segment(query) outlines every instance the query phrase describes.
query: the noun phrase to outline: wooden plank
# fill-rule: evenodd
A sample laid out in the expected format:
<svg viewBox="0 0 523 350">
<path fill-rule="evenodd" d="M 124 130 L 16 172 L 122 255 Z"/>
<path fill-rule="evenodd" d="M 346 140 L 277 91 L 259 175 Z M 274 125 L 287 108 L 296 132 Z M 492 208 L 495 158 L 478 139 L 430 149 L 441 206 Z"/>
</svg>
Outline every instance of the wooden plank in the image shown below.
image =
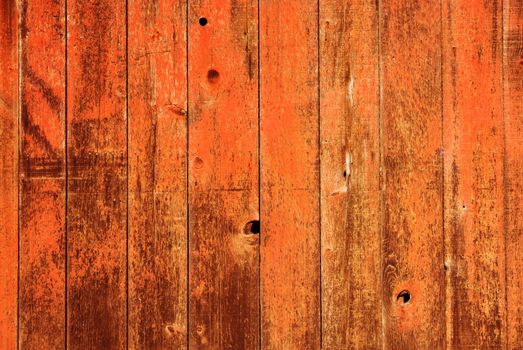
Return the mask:
<svg viewBox="0 0 523 350">
<path fill-rule="evenodd" d="M 445 287 L 442 214 L 442 161 L 441 152 L 442 126 L 441 105 L 442 101 L 440 1 L 425 1 L 412 3 L 396 0 L 382 1 L 380 12 L 381 88 L 382 152 L 383 173 L 383 297 L 385 317 L 385 349 L 443 348 L 445 339 L 444 296 Z"/>
<path fill-rule="evenodd" d="M 18 251 L 18 98 L 18 14 L 17 1 L 13 0 L 0 1 L 0 141 L 0 194 L 0 210 L 2 214 L 0 220 L 0 282 L 0 343 L 0 349 L 14 349 L 17 345 L 17 333 Z"/>
<path fill-rule="evenodd" d="M 189 346 L 201 349 L 253 349 L 259 347 L 259 239 L 257 225 L 246 225 L 250 221 L 259 219 L 258 152 L 258 54 L 257 37 L 258 17 L 257 2 L 248 0 L 204 0 L 190 3 L 188 23 L 189 56 L 189 225 L 190 235 Z"/>
<path fill-rule="evenodd" d="M 182 349 L 187 347 L 186 325 L 187 315 L 187 247 L 186 160 L 187 140 L 186 117 L 186 1 L 174 0 L 162 0 L 155 2 L 147 0 L 132 0 L 128 2 L 129 44 L 129 264 L 129 347 L 133 349 Z"/>
<path fill-rule="evenodd" d="M 316 349 L 320 347 L 321 318 L 320 273 L 319 117 L 318 108 L 318 2 L 292 0 L 284 2 L 261 0 L 260 5 L 260 51 L 261 73 L 260 77 L 261 119 L 260 139 L 261 147 L 261 210 L 262 233 L 261 254 L 262 349 Z"/>
<path fill-rule="evenodd" d="M 444 134 L 446 263 L 448 268 L 447 299 L 448 331 L 447 346 L 451 348 L 502 348 L 505 344 L 505 293 L 504 224 L 504 182 L 502 94 L 502 6 L 501 1 L 444 1 L 443 8 Z"/>
<path fill-rule="evenodd" d="M 504 5 L 503 51 L 504 93 L 505 149 L 504 177 L 505 225 L 506 242 L 507 286 L 507 340 L 509 349 L 518 349 L 523 348 L 523 276 L 521 272 L 523 268 L 523 159 L 523 29 L 523 0 L 505 0 Z"/>
<path fill-rule="evenodd" d="M 21 40 L 21 92 L 20 213 L 20 313 L 19 346 L 23 348 L 37 349 L 62 348 L 65 343 L 65 188 L 65 2 L 49 0 L 42 1 L 22 0 L 21 5 L 20 36 Z"/>
<path fill-rule="evenodd" d="M 378 78 L 378 12 L 377 3 L 364 0 L 352 1 L 322 0 L 320 4 L 320 37 L 321 135 L 322 261 L 323 347 L 327 349 L 377 349 L 382 347 L 382 302 L 380 250 L 381 249 L 379 219 L 379 101 Z"/>
<path fill-rule="evenodd" d="M 68 66 L 67 75 L 68 111 L 67 136 L 68 158 L 68 196 L 67 221 L 68 249 L 67 344 L 69 349 L 122 349 L 126 347 L 126 229 L 127 219 L 126 78 L 126 5 L 124 1 L 95 0 L 71 0 L 67 2 L 68 14 Z"/>
</svg>

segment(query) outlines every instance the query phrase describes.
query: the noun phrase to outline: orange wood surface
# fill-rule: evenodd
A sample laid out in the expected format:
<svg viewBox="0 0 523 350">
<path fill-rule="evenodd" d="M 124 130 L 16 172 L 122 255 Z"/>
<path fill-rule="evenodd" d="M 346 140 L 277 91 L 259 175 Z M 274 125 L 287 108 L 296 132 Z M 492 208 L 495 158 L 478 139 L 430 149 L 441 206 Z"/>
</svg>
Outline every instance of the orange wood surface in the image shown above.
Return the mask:
<svg viewBox="0 0 523 350">
<path fill-rule="evenodd" d="M 327 349 L 370 348 L 381 348 L 383 327 L 381 320 L 382 311 L 380 235 L 379 144 L 378 18 L 377 3 L 364 0 L 353 1 L 321 0 L 320 23 L 321 156 L 322 290 L 322 310 L 323 345 Z"/>
<path fill-rule="evenodd" d="M 18 315 L 18 187 L 18 121 L 19 117 L 18 46 L 18 21 L 19 13 L 16 0 L 0 1 L 0 125 L 0 232 L 0 349 L 15 349 L 17 345 Z"/>
<path fill-rule="evenodd" d="M 502 2 L 495 1 L 444 1 L 442 10 L 443 46 L 444 101 L 443 105 L 445 184 L 445 262 L 448 270 L 447 297 L 447 346 L 454 348 L 501 348 L 506 345 L 506 292 L 505 247 L 504 206 L 506 193 L 504 189 L 506 169 L 504 165 L 504 133 L 502 71 Z"/>
<path fill-rule="evenodd" d="M 523 2 L 519 0 L 352 0 L 1 0 L 0 15 L 0 350 L 23 349 L 314 349 L 432 349 L 523 349 L 523 144 Z"/>
<path fill-rule="evenodd" d="M 136 349 L 181 349 L 186 345 L 187 289 L 186 146 L 186 109 L 187 90 L 186 67 L 186 1 L 170 0 L 154 2 L 143 0 L 136 0 L 128 2 L 129 44 L 128 76 L 129 134 L 129 210 L 128 214 L 129 252 L 129 308 L 129 347 Z"/>
<path fill-rule="evenodd" d="M 256 349 L 259 343 L 259 236 L 251 232 L 253 226 L 246 223 L 259 219 L 258 210 L 259 199 L 258 188 L 258 51 L 257 42 L 258 14 L 256 1 L 203 0 L 189 3 L 188 16 L 188 132 L 189 245 L 189 315 L 188 324 L 189 348 L 210 349 Z"/>
<path fill-rule="evenodd" d="M 19 336 L 20 347 L 34 349 L 62 348 L 65 343 L 65 210 L 65 78 L 65 1 L 41 1 L 25 0 L 20 3 L 20 35 L 21 41 L 20 62 L 21 94 L 20 145 L 20 239 Z"/>
</svg>

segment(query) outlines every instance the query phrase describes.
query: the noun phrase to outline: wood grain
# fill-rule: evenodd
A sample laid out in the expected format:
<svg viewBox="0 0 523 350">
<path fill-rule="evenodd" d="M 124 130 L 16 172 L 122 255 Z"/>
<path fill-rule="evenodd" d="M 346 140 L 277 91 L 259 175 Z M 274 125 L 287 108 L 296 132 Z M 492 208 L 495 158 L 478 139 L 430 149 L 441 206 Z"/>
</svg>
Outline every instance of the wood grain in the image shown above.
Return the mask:
<svg viewBox="0 0 523 350">
<path fill-rule="evenodd" d="M 0 218 L 0 286 L 0 349 L 14 349 L 17 345 L 17 333 L 18 275 L 18 99 L 18 14 L 17 1 L 13 0 L 0 1 L 0 142 L 1 146 L 0 151 L 0 210 L 2 214 Z"/>
<path fill-rule="evenodd" d="M 378 79 L 378 8 L 376 2 L 323 0 L 320 4 L 320 38 L 321 136 L 322 260 L 323 347 L 327 349 L 377 349 L 382 347 L 382 303 L 380 250 L 379 203 L 379 102 Z"/>
<path fill-rule="evenodd" d="M 67 74 L 68 114 L 67 122 L 68 172 L 67 242 L 68 246 L 67 345 L 69 349 L 126 349 L 126 262 L 127 189 L 126 74 L 126 5 L 124 1 L 92 0 L 71 0 L 67 2 L 68 14 Z"/>
<path fill-rule="evenodd" d="M 516 349 L 523 348 L 523 273 L 523 220 L 523 151 L 522 147 L 523 135 L 523 0 L 506 0 L 503 4 L 504 9 L 503 48 L 504 113 L 505 133 L 504 196 L 504 227 L 506 236 L 507 298 L 507 349 Z"/>
<path fill-rule="evenodd" d="M 188 23 L 189 101 L 189 212 L 190 247 L 189 286 L 189 344 L 191 348 L 206 349 L 254 349 L 259 347 L 259 235 L 250 231 L 247 222 L 259 219 L 258 152 L 258 63 L 257 2 L 246 0 L 203 0 L 190 3 Z"/>
<path fill-rule="evenodd" d="M 445 336 L 444 299 L 445 282 L 443 260 L 442 193 L 442 172 L 441 147 L 442 131 L 441 50 L 440 7 L 437 1 L 407 3 L 403 1 L 389 0 L 381 2 L 380 16 L 381 88 L 382 158 L 384 175 L 383 188 L 383 295 L 385 318 L 385 349 L 443 349 Z"/>
<path fill-rule="evenodd" d="M 182 349 L 187 347 L 186 324 L 187 314 L 187 202 L 186 152 L 187 148 L 186 107 L 186 2 L 177 0 L 133 0 L 128 2 L 129 10 L 129 67 L 129 264 L 129 347 L 133 349 Z"/>
<path fill-rule="evenodd" d="M 454 348 L 502 348 L 505 344 L 505 311 L 504 206 L 504 166 L 502 98 L 502 5 L 500 1 L 444 1 L 443 6 L 443 24 L 444 120 L 445 176 L 445 217 L 446 259 L 449 277 L 447 297 L 448 329 L 448 346 Z"/>
<path fill-rule="evenodd" d="M 292 0 L 284 2 L 261 0 L 260 5 L 260 55 L 261 65 L 260 82 L 261 126 L 260 130 L 261 156 L 261 219 L 262 225 L 261 262 L 262 349 L 315 349 L 320 347 L 321 318 L 320 273 L 320 226 L 319 161 L 318 20 L 318 1 L 302 1 Z"/>
<path fill-rule="evenodd" d="M 21 4 L 20 36 L 21 40 L 21 89 L 20 216 L 20 313 L 19 347 L 37 349 L 61 348 L 65 346 L 65 148 L 65 1 L 43 1 L 23 0 Z"/>
</svg>

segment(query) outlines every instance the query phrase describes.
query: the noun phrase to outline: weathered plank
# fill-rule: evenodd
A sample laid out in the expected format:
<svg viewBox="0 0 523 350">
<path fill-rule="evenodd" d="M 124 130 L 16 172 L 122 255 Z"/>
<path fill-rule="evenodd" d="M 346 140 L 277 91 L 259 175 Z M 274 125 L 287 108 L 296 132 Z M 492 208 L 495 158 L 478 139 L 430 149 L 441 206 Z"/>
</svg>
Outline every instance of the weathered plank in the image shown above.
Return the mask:
<svg viewBox="0 0 523 350">
<path fill-rule="evenodd" d="M 383 297 L 385 317 L 385 349 L 443 349 L 445 336 L 444 292 L 445 280 L 443 261 L 442 182 L 442 161 L 441 152 L 442 126 L 441 105 L 442 101 L 441 76 L 441 29 L 439 1 L 406 2 L 397 0 L 381 1 L 380 17 L 381 87 L 381 104 L 380 111 L 382 127 L 383 201 Z"/>
<path fill-rule="evenodd" d="M 17 1 L 13 0 L 0 1 L 0 142 L 1 146 L 0 151 L 0 210 L 2 214 L 0 220 L 0 285 L 0 349 L 14 349 L 17 345 L 17 334 L 18 252 L 18 98 L 18 14 Z"/>
<path fill-rule="evenodd" d="M 381 349 L 382 333 L 382 310 L 379 211 L 379 104 L 378 77 L 378 12 L 377 3 L 364 0 L 352 1 L 322 0 L 320 4 L 320 42 L 321 133 L 322 263 L 323 347 L 327 349 Z"/>
<path fill-rule="evenodd" d="M 469 348 L 502 348 L 505 343 L 505 285 L 503 191 L 504 182 L 502 92 L 502 6 L 501 1 L 449 1 L 443 1 L 443 36 L 444 114 L 445 221 L 446 261 L 448 272 L 447 295 L 447 347 L 456 349 Z"/>
<path fill-rule="evenodd" d="M 523 209 L 523 89 L 523 0 L 504 0 L 503 53 L 504 93 L 505 149 L 504 178 L 504 193 L 505 213 L 504 222 L 506 238 L 507 292 L 507 335 L 508 349 L 523 349 Z"/>
<path fill-rule="evenodd" d="M 258 55 L 257 26 L 258 22 L 257 2 L 245 0 L 204 0 L 190 3 L 188 23 L 189 61 L 188 81 L 189 85 L 189 217 L 190 247 L 189 346 L 200 349 L 254 349 L 259 347 L 259 239 L 257 225 L 246 225 L 250 221 L 259 219 L 258 152 Z"/>
<path fill-rule="evenodd" d="M 262 224 L 261 265 L 262 349 L 316 349 L 320 347 L 321 302 L 320 295 L 320 229 L 319 158 L 318 21 L 318 2 L 290 0 L 285 2 L 262 0 L 260 4 L 260 55 L 261 69 L 260 82 L 261 126 L 260 130 L 261 156 L 261 220 Z"/>
<path fill-rule="evenodd" d="M 129 347 L 133 349 L 186 349 L 187 291 L 187 254 L 186 153 L 187 149 L 186 106 L 186 1 L 174 0 L 131 0 L 128 5 L 129 75 L 129 295 Z"/>
<path fill-rule="evenodd" d="M 37 349 L 62 348 L 65 344 L 65 184 L 65 1 L 46 1 L 22 0 L 20 6 L 21 69 L 20 184 L 20 309 L 19 344 L 21 348 Z"/>
<path fill-rule="evenodd" d="M 127 195 L 126 104 L 126 5 L 124 1 L 95 0 L 69 0 L 67 4 L 68 12 L 68 56 L 67 83 L 68 105 L 67 111 L 68 183 L 67 221 L 68 251 L 67 339 L 69 349 L 122 349 L 126 347 L 126 237 Z"/>
</svg>

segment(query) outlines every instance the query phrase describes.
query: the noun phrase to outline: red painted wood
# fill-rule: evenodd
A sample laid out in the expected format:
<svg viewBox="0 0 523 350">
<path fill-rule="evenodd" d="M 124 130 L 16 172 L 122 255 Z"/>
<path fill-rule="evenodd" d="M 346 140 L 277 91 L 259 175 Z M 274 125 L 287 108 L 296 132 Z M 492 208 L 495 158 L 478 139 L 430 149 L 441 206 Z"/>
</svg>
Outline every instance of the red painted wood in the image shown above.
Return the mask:
<svg viewBox="0 0 523 350">
<path fill-rule="evenodd" d="M 135 0 L 128 3 L 129 60 L 128 64 L 129 82 L 128 104 L 129 108 L 129 278 L 129 347 L 133 349 L 182 349 L 187 347 L 186 321 L 187 317 L 187 254 L 186 151 L 187 147 L 186 110 L 187 85 L 186 74 L 186 1 L 166 0 L 154 2 L 143 0 Z"/>
<path fill-rule="evenodd" d="M 502 73 L 502 1 L 444 1 L 443 6 L 443 58 L 444 88 L 443 113 L 444 117 L 445 209 L 446 262 L 448 270 L 447 299 L 447 346 L 454 348 L 502 348 L 506 343 L 505 250 L 504 207 L 504 184 L 505 180 L 504 159 L 504 139 Z"/>
<path fill-rule="evenodd" d="M 320 200 L 319 153 L 318 26 L 318 3 L 314 1 L 279 1 L 261 0 L 260 5 L 260 106 L 261 222 L 261 297 L 262 319 L 261 332 L 263 349 L 316 349 L 320 347 L 321 322 L 320 309 Z"/>
<path fill-rule="evenodd" d="M 258 93 L 257 2 L 241 0 L 206 0 L 190 3 L 188 20 L 189 138 L 189 291 L 189 347 L 201 349 L 255 349 L 259 347 L 259 235 L 251 231 L 248 222 L 259 219 L 258 208 Z"/>
<path fill-rule="evenodd" d="M 127 342 L 127 251 L 127 180 L 126 49 L 126 7 L 124 1 L 94 0 L 69 0 L 67 4 L 68 17 L 67 66 L 67 148 L 68 152 L 67 253 L 68 257 L 67 312 L 67 348 L 72 349 L 125 349 Z"/>
<path fill-rule="evenodd" d="M 442 99 L 440 1 L 425 1 L 414 4 L 401 1 L 389 0 L 380 2 L 380 81 L 381 89 L 380 102 L 383 206 L 382 211 L 383 229 L 382 252 L 384 320 L 384 345 L 386 349 L 443 348 L 445 337 L 445 280 L 443 239 L 442 154 L 441 150 L 442 130 Z"/>
<path fill-rule="evenodd" d="M 20 348 L 37 349 L 62 348 L 65 343 L 65 158 L 65 1 L 39 1 L 25 0 L 20 3 L 21 8 L 20 35 L 21 40 L 20 65 L 21 77 L 20 172 L 20 235 L 19 344 Z"/>
<path fill-rule="evenodd" d="M 382 316 L 380 208 L 379 119 L 378 11 L 377 2 L 324 0 L 320 4 L 320 89 L 321 142 L 322 252 L 322 322 L 323 348 L 333 349 L 382 348 Z"/>
<path fill-rule="evenodd" d="M 16 0 L 0 1 L 0 145 L 0 204 L 1 215 L 0 220 L 0 265 L 0 349 L 15 349 L 17 342 L 17 335 L 18 271 L 18 108 L 19 99 L 18 84 L 18 9 Z"/>
<path fill-rule="evenodd" d="M 503 73 L 504 129 L 505 133 L 504 148 L 505 157 L 504 164 L 504 229 L 506 237 L 506 245 L 507 317 L 507 343 L 508 349 L 514 349 L 523 348 L 523 276 L 521 272 L 523 268 L 523 195 L 523 149 L 522 145 L 523 137 L 523 1 L 519 0 L 503 1 Z"/>
</svg>

